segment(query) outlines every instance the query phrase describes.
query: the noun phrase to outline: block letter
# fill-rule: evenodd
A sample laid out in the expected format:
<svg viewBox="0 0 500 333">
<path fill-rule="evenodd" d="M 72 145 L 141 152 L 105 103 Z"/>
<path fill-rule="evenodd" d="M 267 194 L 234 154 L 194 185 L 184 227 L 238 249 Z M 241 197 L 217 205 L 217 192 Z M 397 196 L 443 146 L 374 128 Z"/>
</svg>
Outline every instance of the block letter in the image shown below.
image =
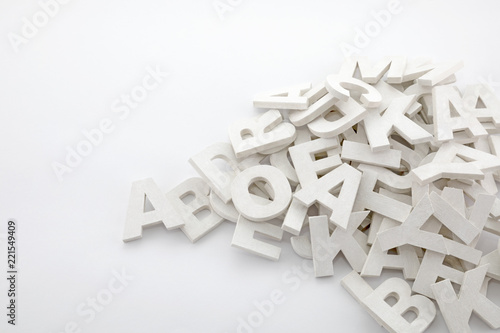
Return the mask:
<svg viewBox="0 0 500 333">
<path fill-rule="evenodd" d="M 125 227 L 122 241 L 126 242 L 142 238 L 142 228 L 163 223 L 168 230 L 180 227 L 184 225 L 184 223 L 175 212 L 173 208 L 168 202 L 164 194 L 154 182 L 151 178 L 133 182 L 129 199 Z M 149 201 L 155 210 L 145 212 L 146 197 Z"/>
</svg>

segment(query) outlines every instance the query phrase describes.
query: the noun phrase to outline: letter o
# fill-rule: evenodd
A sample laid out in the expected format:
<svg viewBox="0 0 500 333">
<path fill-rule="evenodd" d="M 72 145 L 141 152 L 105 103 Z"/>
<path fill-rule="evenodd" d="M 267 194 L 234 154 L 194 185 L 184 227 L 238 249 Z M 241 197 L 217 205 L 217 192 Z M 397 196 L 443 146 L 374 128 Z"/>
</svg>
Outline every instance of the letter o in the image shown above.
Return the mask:
<svg viewBox="0 0 500 333">
<path fill-rule="evenodd" d="M 91 153 L 93 149 L 93 145 L 89 142 L 85 140 L 81 140 L 77 145 L 76 149 L 78 153 L 82 156 L 87 156 Z"/>
<path fill-rule="evenodd" d="M 144 100 L 147 96 L 148 93 L 147 92 L 145 88 L 141 86 L 137 86 L 135 87 L 134 87 L 131 93 L 131 94 L 133 98 L 136 102 L 140 102 Z"/>
<path fill-rule="evenodd" d="M 107 305 L 112 301 L 113 297 L 112 293 L 110 291 L 106 289 L 102 289 L 99 293 L 98 292 L 97 299 L 101 305 Z"/>
<path fill-rule="evenodd" d="M 278 169 L 272 166 L 266 165 L 259 165 L 247 169 L 238 174 L 234 179 L 231 185 L 231 192 L 233 203 L 242 216 L 252 221 L 259 222 L 267 221 L 280 215 L 285 212 L 288 207 L 292 197 L 291 188 L 286 176 Z M 255 202 L 248 190 L 250 185 L 258 181 L 262 181 L 266 183 L 271 187 L 271 191 L 273 195 L 273 201 L 267 204 L 262 204 Z"/>
<path fill-rule="evenodd" d="M 43 11 L 37 11 L 33 16 L 33 24 L 40 28 L 45 26 L 48 23 L 49 19 L 48 14 Z M 40 22 L 40 17 L 43 20 L 41 21 Z"/>
<path fill-rule="evenodd" d="M 258 327 L 262 325 L 264 320 L 264 319 L 263 315 L 259 312 L 258 311 L 254 311 L 249 314 L 247 319 L 249 324 L 254 327 Z M 255 318 L 256 320 L 252 319 Z"/>
<path fill-rule="evenodd" d="M 365 26 L 365 32 L 368 36 L 373 38 L 379 35 L 381 31 L 381 26 L 375 21 L 369 21 Z M 373 28 L 375 29 L 372 29 Z"/>
</svg>

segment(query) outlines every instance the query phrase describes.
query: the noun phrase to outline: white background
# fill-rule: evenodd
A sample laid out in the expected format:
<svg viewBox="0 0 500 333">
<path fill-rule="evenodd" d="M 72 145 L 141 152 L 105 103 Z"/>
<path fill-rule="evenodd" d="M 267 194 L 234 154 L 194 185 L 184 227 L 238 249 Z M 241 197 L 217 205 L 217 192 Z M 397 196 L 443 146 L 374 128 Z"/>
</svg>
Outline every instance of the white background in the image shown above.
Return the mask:
<svg viewBox="0 0 500 333">
<path fill-rule="evenodd" d="M 309 81 L 316 83 L 338 70 L 343 58 L 339 43 L 354 43 L 356 28 L 363 29 L 372 19 L 371 12 L 387 8 L 388 1 L 239 1 L 221 20 L 211 0 L 200 1 L 74 0 L 60 7 L 59 12 L 16 52 L 9 41 L 9 33 L 21 34 L 24 18 L 30 20 L 41 8 L 36 1 L 0 0 L 0 223 L 1 269 L 6 271 L 6 220 L 14 217 L 18 222 L 18 326 L 6 325 L 7 280 L 0 279 L 0 332 L 63 333 L 68 323 L 75 322 L 81 332 L 236 332 L 239 317 L 245 319 L 256 310 L 254 302 L 268 300 L 273 289 L 283 292 L 285 299 L 253 332 L 385 332 L 340 285 L 341 278 L 351 270 L 343 258 L 335 260 L 335 277 L 316 279 L 304 268 L 293 274 L 292 269 L 304 261 L 292 252 L 288 237 L 284 237 L 280 262 L 270 262 L 229 246 L 235 225 L 227 222 L 193 245 L 179 230 L 168 232 L 161 226 L 145 230 L 143 239 L 125 244 L 121 240 L 131 182 L 151 176 L 165 192 L 185 179 L 196 175 L 186 160 L 212 142 L 227 141 L 227 126 L 235 120 L 257 114 L 251 99 L 257 93 Z M 460 85 L 490 80 L 498 94 L 500 77 L 498 33 L 500 29 L 499 1 L 401 1 L 401 10 L 361 51 L 376 60 L 385 55 L 429 56 L 436 60 L 463 59 L 466 67 L 457 75 Z M 75 148 L 84 137 L 82 131 L 96 128 L 104 117 L 112 120 L 115 129 L 60 182 L 51 167 L 52 162 L 64 163 L 67 147 Z M 148 65 L 171 74 L 124 120 L 111 109 L 114 102 L 143 81 Z M 123 269 L 135 279 L 92 319 L 77 314 L 77 307 L 104 290 L 115 272 Z M 471 322 L 474 332 L 490 331 L 484 323 L 474 316 Z M 429 331 L 442 333 L 446 325 L 439 314 Z M 479 249 L 491 252 L 497 239 L 488 236 Z M 489 296 L 500 305 L 500 287 L 493 283 Z M 403 277 L 400 272 L 382 275 Z M 382 279 L 368 281 L 375 287 Z"/>
</svg>

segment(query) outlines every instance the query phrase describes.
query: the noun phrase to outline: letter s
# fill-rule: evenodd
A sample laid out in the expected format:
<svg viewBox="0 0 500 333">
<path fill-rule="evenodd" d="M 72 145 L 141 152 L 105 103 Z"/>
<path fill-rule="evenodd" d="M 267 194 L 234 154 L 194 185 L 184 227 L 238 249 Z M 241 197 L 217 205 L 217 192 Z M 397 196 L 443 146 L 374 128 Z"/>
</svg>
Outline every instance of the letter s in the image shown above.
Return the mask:
<svg viewBox="0 0 500 333">
<path fill-rule="evenodd" d="M 127 106 L 122 104 L 120 107 L 121 101 L 117 99 L 117 100 L 114 101 L 112 105 L 112 111 L 115 113 L 121 113 L 121 115 L 119 116 L 122 120 L 129 116 L 130 110 Z"/>
</svg>

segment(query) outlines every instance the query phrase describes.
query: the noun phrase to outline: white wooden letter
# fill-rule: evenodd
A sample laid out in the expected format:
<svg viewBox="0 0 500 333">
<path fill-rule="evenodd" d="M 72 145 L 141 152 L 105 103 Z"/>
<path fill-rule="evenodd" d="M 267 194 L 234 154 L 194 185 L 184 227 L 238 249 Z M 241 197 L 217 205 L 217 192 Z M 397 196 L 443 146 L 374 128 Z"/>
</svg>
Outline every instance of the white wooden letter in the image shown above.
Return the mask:
<svg viewBox="0 0 500 333">
<path fill-rule="evenodd" d="M 368 57 L 364 56 L 352 56 L 344 62 L 341 69 L 341 73 L 351 76 L 353 75 L 357 65 L 363 81 L 367 83 L 374 84 L 380 80 L 385 73 L 387 73 L 387 83 L 393 84 L 402 83 L 402 80 L 406 65 L 406 57 L 402 56 L 386 56 L 374 65 L 372 65 Z"/>
<path fill-rule="evenodd" d="M 303 187 L 317 180 L 319 175 L 323 175 L 327 173 L 342 164 L 340 157 L 335 149 L 340 145 L 337 137 L 325 139 L 322 138 L 302 143 L 298 145 L 289 148 L 290 156 L 293 162 L 298 179 L 302 187 Z M 320 153 L 326 153 L 328 156 L 317 161 L 314 156 Z"/>
<path fill-rule="evenodd" d="M 277 217 L 286 211 L 290 203 L 292 196 L 291 187 L 286 177 L 277 168 L 266 165 L 259 165 L 247 169 L 238 174 L 235 178 L 231 186 L 231 191 L 234 205 L 241 215 L 252 221 L 265 221 Z M 264 181 L 269 187 L 270 194 L 273 198 L 272 202 L 264 204 L 253 199 L 248 187 L 258 181 Z"/>
<path fill-rule="evenodd" d="M 237 164 L 238 163 L 231 144 L 227 143 L 215 143 L 196 155 L 190 158 L 189 162 L 193 167 L 207 183 L 216 194 L 222 199 L 224 203 L 228 203 L 231 199 L 231 192 L 230 185 L 239 170 Z M 214 162 L 215 159 L 223 159 L 233 171 L 221 171 Z"/>
<path fill-rule="evenodd" d="M 281 248 L 277 246 L 269 244 L 260 240 L 254 239 L 254 233 L 257 232 L 271 238 L 272 239 L 280 241 L 283 235 L 283 230 L 278 226 L 265 222 L 253 222 L 248 220 L 242 216 L 240 216 L 237 222 L 231 245 L 231 246 L 236 247 L 271 260 L 276 261 L 280 258 Z"/>
<path fill-rule="evenodd" d="M 411 205 L 406 204 L 386 196 L 379 193 L 373 192 L 377 181 L 377 174 L 371 170 L 365 169 L 363 173 L 354 204 L 353 211 L 359 211 L 367 209 L 400 222 L 403 222 L 408 216 L 412 208 Z"/>
<path fill-rule="evenodd" d="M 178 185 L 166 194 L 167 199 L 172 205 L 179 216 L 186 223 L 181 228 L 190 241 L 194 243 L 199 239 L 217 227 L 224 219 L 217 214 L 211 207 L 209 197 L 210 189 L 203 179 L 195 177 L 186 180 Z M 207 209 L 211 214 L 200 219 L 195 215 Z M 190 195 L 195 198 L 188 203 L 184 203 L 183 199 Z"/>
<path fill-rule="evenodd" d="M 433 88 L 433 109 L 434 133 L 437 141 L 441 142 L 453 140 L 453 132 L 467 130 L 467 134 L 470 136 L 485 136 L 488 134 L 479 121 L 467 110 L 463 106 L 463 102 L 459 92 L 456 87 L 446 85 L 442 86 L 437 86 Z M 452 107 L 456 112 L 452 117 Z"/>
<path fill-rule="evenodd" d="M 404 280 L 397 278 L 391 278 L 385 281 L 374 290 L 354 271 L 342 279 L 341 284 L 360 304 L 364 306 L 369 313 L 379 324 L 392 333 L 399 333 L 403 332 L 416 333 L 420 333 L 425 331 L 435 318 L 436 310 L 434 303 L 426 297 L 419 295 L 411 295 L 411 288 Z M 402 316 L 409 311 L 416 313 L 416 318 L 410 323 Z M 397 303 L 392 306 L 385 301 L 390 297 L 396 297 Z"/>
<path fill-rule="evenodd" d="M 329 75 L 325 84 L 326 88 L 330 94 L 342 101 L 347 102 L 350 97 L 350 91 L 353 90 L 361 93 L 360 100 L 363 105 L 368 108 L 374 108 L 379 106 L 382 101 L 382 96 L 374 87 L 360 80 L 350 77 L 335 74 L 333 75 Z"/>
<path fill-rule="evenodd" d="M 353 269 L 360 272 L 365 262 L 367 254 L 364 250 L 353 236 L 359 226 L 368 215 L 369 211 L 357 212 L 352 213 L 346 230 L 337 227 L 330 237 L 328 219 L 325 215 L 308 218 L 310 227 L 314 269 L 316 277 L 331 276 L 334 274 L 332 262 L 341 250 Z"/>
<path fill-rule="evenodd" d="M 343 164 L 321 178 L 307 185 L 295 194 L 294 197 L 308 207 L 317 202 L 331 210 L 330 221 L 341 228 L 346 229 L 348 224 L 349 219 L 356 196 L 357 191 L 361 178 L 361 173 L 347 164 Z M 340 186 L 342 185 L 339 195 L 336 198 L 330 191 Z"/>
<path fill-rule="evenodd" d="M 306 83 L 300 85 L 258 95 L 254 99 L 253 104 L 255 108 L 283 109 L 287 109 L 302 110 L 307 108 L 309 103 L 308 98 L 303 94 L 311 89 L 311 83 Z"/>
<path fill-rule="evenodd" d="M 434 212 L 432 204 L 428 194 L 425 194 L 412 211 L 404 222 L 399 226 L 380 232 L 378 236 L 382 250 L 387 250 L 407 244 L 432 250 L 441 253 L 447 254 L 447 250 L 443 236 L 435 233 L 424 231 L 420 229 L 433 214 Z"/>
<path fill-rule="evenodd" d="M 244 119 L 237 121 L 230 126 L 229 131 L 229 136 L 237 158 L 245 157 L 258 152 L 262 152 L 289 144 L 296 138 L 296 132 L 295 128 L 292 124 L 283 122 L 281 113 L 277 110 L 270 110 L 265 113 L 257 117 L 249 119 Z"/>
<path fill-rule="evenodd" d="M 178 228 L 184 225 L 184 221 L 177 215 L 166 199 L 165 195 L 151 178 L 133 182 L 130 194 L 123 237 L 123 241 L 126 242 L 142 238 L 142 228 L 148 227 L 163 223 L 168 230 Z M 149 201 L 155 210 L 145 212 L 146 197 Z"/>
<path fill-rule="evenodd" d="M 471 315 L 473 311 L 492 328 L 496 329 L 500 327 L 500 308 L 483 295 L 480 291 L 484 281 L 488 266 L 484 265 L 466 272 L 463 281 L 458 298 L 455 292 L 450 280 L 445 280 L 432 285 L 432 290 L 450 332 L 455 333 L 472 332 L 468 323 Z"/>
<path fill-rule="evenodd" d="M 324 113 L 308 124 L 308 127 L 311 132 L 319 137 L 330 138 L 338 135 L 344 132 L 362 120 L 367 114 L 367 110 L 356 102 L 353 98 L 349 98 L 346 102 L 342 101 L 337 102 L 332 110 Z M 339 117 L 339 119 L 335 118 L 331 120 L 332 112 L 335 112 L 334 115 Z"/>
<path fill-rule="evenodd" d="M 393 149 L 389 149 L 382 151 L 373 152 L 369 145 L 352 141 L 345 140 L 343 141 L 341 158 L 343 161 L 347 161 L 363 163 L 383 167 L 392 168 L 396 169 L 400 167 L 401 157 L 401 151 Z"/>
<path fill-rule="evenodd" d="M 363 121 L 370 146 L 374 152 L 387 149 L 391 146 L 387 137 L 396 132 L 407 141 L 412 144 L 417 144 L 430 141 L 432 139 L 432 135 L 415 123 L 405 115 L 409 110 L 411 106 L 415 103 L 416 97 L 412 95 L 393 99 L 381 117 L 377 112 L 370 112 Z"/>
</svg>

